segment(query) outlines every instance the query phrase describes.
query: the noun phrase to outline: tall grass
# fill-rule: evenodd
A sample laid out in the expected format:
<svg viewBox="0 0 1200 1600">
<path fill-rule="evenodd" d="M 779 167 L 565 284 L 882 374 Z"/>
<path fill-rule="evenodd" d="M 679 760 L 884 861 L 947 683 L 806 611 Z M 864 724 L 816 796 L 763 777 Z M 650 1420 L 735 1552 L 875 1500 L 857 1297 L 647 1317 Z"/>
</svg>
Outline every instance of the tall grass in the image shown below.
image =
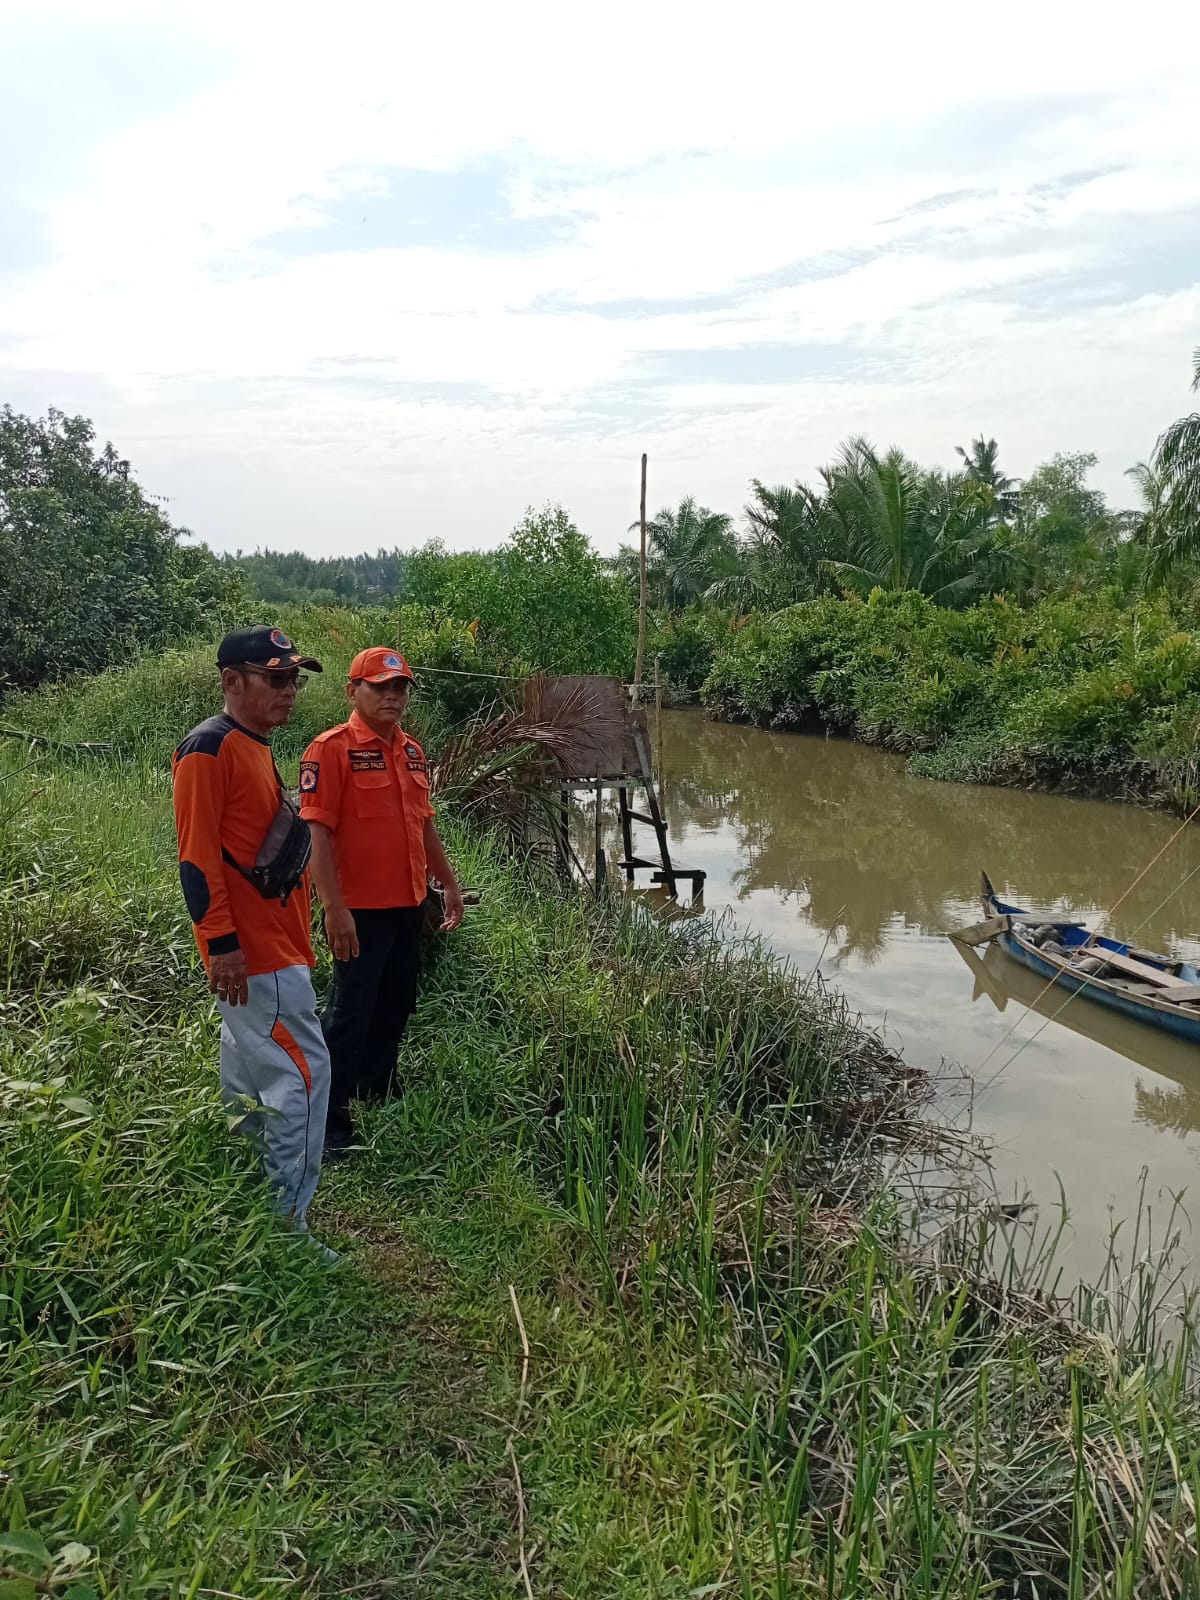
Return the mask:
<svg viewBox="0 0 1200 1600">
<path fill-rule="evenodd" d="M 0 1580 L 106 1595 L 511 1595 L 523 1559 L 537 1594 L 589 1596 L 1142 1596 L 1199 1592 L 1195 1513 L 1200 1454 L 1192 1314 L 1164 1302 L 1162 1260 L 1131 1236 L 1125 1262 L 1069 1309 L 1047 1299 L 1047 1260 L 1007 1250 L 998 1223 L 967 1201 L 919 1229 L 893 1175 L 929 1088 L 844 1011 L 752 944 L 732 947 L 702 921 L 664 929 L 634 910 L 562 894 L 474 836 L 454 837 L 464 873 L 484 894 L 462 934 L 437 946 L 404 1060 L 405 1092 L 368 1116 L 369 1150 L 323 1177 L 314 1221 L 351 1259 L 331 1275 L 274 1229 L 248 1153 L 226 1128 L 215 1098 L 215 1031 L 174 880 L 167 775 L 136 740 L 118 760 L 0 750 L 0 1131 L 5 1157 L 0 1189 L 0 1527 Z M 153 721 L 110 689 L 112 715 Z M 526 1381 L 513 1300 L 531 1349 Z"/>
</svg>

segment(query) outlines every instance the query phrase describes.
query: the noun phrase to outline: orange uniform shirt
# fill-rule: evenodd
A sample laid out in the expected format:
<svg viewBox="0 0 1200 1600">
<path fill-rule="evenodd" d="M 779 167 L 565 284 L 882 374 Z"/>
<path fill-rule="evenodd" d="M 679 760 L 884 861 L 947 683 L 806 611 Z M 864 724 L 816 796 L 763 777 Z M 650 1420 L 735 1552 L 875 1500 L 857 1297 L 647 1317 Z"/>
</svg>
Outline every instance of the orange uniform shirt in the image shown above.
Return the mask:
<svg viewBox="0 0 1200 1600">
<path fill-rule="evenodd" d="M 306 751 L 300 766 L 301 816 L 331 829 L 339 884 L 347 906 L 353 910 L 419 906 L 427 894 L 424 824 L 433 816 L 426 759 L 419 743 L 397 728 L 390 742 L 372 731 L 354 711 L 348 721 L 317 737 Z"/>
<path fill-rule="evenodd" d="M 243 950 L 251 977 L 297 965 L 314 965 L 308 873 L 286 903 L 264 899 L 256 888 L 222 858 L 223 847 L 242 865 L 251 868 L 280 803 L 280 785 L 269 740 L 243 728 L 223 713 L 195 727 L 176 750 L 173 760 L 174 807 L 179 844 L 180 878 L 202 960 L 208 969 L 212 956 Z"/>
</svg>

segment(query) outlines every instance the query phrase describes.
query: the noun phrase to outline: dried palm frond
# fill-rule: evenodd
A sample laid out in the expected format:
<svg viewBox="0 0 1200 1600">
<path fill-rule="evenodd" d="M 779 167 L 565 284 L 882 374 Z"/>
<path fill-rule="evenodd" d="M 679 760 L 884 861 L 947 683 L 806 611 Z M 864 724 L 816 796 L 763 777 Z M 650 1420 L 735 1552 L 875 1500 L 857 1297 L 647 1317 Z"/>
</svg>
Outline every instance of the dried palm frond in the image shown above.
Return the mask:
<svg viewBox="0 0 1200 1600">
<path fill-rule="evenodd" d="M 613 732 L 608 725 L 598 729 L 595 709 L 584 694 L 573 689 L 560 697 L 526 695 L 525 709 L 507 709 L 492 718 L 473 721 L 448 741 L 431 772 L 431 789 L 440 802 L 449 805 L 460 815 L 526 843 L 535 835 L 553 833 L 561 816 L 561 779 L 580 747 Z"/>
</svg>

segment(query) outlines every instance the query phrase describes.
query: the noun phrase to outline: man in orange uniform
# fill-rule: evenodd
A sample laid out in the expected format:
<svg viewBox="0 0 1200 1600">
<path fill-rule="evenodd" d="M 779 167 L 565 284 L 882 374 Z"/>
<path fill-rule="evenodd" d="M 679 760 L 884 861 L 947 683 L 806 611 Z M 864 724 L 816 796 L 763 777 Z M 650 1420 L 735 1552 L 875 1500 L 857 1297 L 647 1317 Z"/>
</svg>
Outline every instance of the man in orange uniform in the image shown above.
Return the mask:
<svg viewBox="0 0 1200 1600">
<path fill-rule="evenodd" d="M 335 961 L 333 985 L 322 1018 L 331 1061 L 331 1088 L 325 1148 L 327 1157 L 345 1152 L 356 1140 L 349 1100 L 386 1094 L 396 1071 L 400 1043 L 416 1001 L 421 925 L 430 871 L 445 888 L 445 931 L 459 927 L 463 913 L 462 895 L 434 824 L 426 760 L 420 745 L 400 729 L 413 678 L 401 654 L 380 646 L 360 652 L 351 664 L 347 693 L 352 708 L 349 720 L 314 739 L 300 765 L 301 815 L 312 829 L 312 875 L 324 909 L 326 933 Z"/>
<path fill-rule="evenodd" d="M 221 1014 L 220 1077 L 224 1099 L 232 1106 L 257 1105 L 241 1126 L 260 1140 L 264 1170 L 282 1214 L 302 1232 L 320 1169 L 329 1081 L 328 1055 L 315 1009 L 310 902 L 303 823 L 287 810 L 270 743 L 271 731 L 290 719 L 303 669 L 321 672 L 321 663 L 302 655 L 279 629 L 256 625 L 227 635 L 217 651 L 225 709 L 192 729 L 173 755 L 173 781 L 181 883 L 200 953 Z M 281 819 L 291 847 L 278 855 L 283 883 L 254 872 L 276 819 Z"/>
</svg>

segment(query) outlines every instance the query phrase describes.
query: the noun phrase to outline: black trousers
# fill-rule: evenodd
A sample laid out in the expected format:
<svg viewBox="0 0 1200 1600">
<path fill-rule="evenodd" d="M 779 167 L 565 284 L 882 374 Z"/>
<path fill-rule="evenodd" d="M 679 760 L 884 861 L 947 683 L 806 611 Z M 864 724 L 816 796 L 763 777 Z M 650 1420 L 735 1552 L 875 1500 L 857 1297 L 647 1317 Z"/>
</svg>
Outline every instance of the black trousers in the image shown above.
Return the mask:
<svg viewBox="0 0 1200 1600">
<path fill-rule="evenodd" d="M 359 942 L 360 956 L 348 962 L 337 961 L 321 1020 L 331 1062 L 331 1087 L 326 1128 L 327 1144 L 347 1143 L 355 1134 L 348 1106 L 352 1098 L 381 1098 L 389 1092 L 396 1072 L 399 1049 L 408 1020 L 416 1006 L 423 906 L 399 908 L 352 910 Z"/>
</svg>

